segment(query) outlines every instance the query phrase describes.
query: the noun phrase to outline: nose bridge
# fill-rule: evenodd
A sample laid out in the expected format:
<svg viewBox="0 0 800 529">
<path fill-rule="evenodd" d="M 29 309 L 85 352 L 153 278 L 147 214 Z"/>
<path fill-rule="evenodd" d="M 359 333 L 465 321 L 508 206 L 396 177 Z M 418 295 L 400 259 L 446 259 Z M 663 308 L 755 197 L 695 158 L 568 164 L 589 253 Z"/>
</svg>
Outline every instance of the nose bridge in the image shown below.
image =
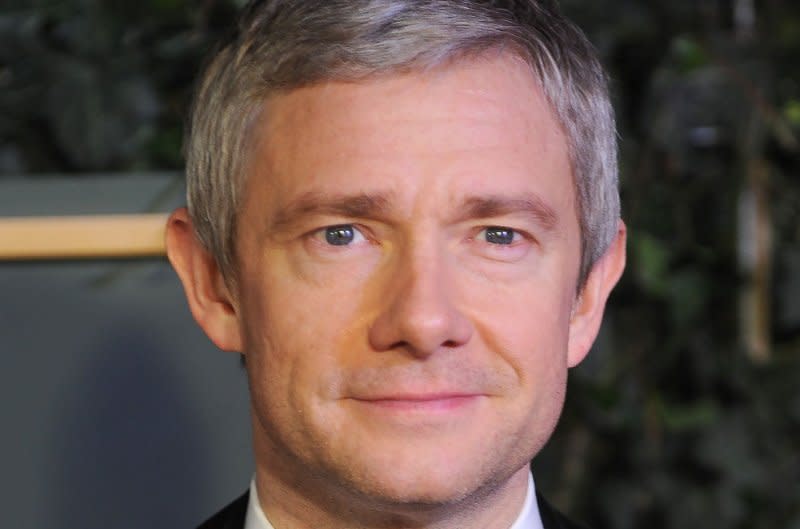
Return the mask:
<svg viewBox="0 0 800 529">
<path fill-rule="evenodd" d="M 432 244 L 428 241 L 421 240 L 408 245 L 401 258 L 396 271 L 400 279 L 395 301 L 398 305 L 397 309 L 401 311 L 407 311 L 406 317 L 422 322 L 428 320 L 432 323 L 441 317 L 442 309 L 453 300 L 448 299 L 453 294 L 450 290 L 446 257 L 441 250 L 440 245 Z"/>
<path fill-rule="evenodd" d="M 457 307 L 455 285 L 452 274 L 452 263 L 443 243 L 426 230 L 421 235 L 410 239 L 397 253 L 389 274 L 380 309 L 370 332 L 374 348 L 381 350 L 403 347 L 416 356 L 428 356 L 443 346 L 451 347 L 466 343 L 471 333 L 469 323 Z"/>
</svg>

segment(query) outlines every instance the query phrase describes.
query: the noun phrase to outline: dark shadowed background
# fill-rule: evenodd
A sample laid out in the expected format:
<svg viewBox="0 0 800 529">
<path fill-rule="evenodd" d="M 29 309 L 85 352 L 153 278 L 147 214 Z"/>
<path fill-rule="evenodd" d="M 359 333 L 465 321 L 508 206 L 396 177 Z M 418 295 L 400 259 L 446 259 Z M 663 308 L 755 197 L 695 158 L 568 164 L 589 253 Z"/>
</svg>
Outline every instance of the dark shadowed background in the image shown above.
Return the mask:
<svg viewBox="0 0 800 529">
<path fill-rule="evenodd" d="M 675 529 L 693 527 L 800 529 L 800 6 L 795 0 L 562 0 L 563 8 L 587 31 L 610 71 L 620 130 L 623 208 L 630 235 L 628 271 L 612 298 L 604 329 L 592 355 L 572 373 L 565 415 L 556 434 L 534 465 L 538 486 L 559 506 L 598 529 Z M 188 528 L 245 489 L 251 470 L 246 381 L 236 356 L 215 351 L 192 322 L 175 276 L 163 260 L 0 263 L 0 420 L 0 507 L 4 526 L 19 528 Z M 230 25 L 240 0 L 6 0 L 0 8 L 0 216 L 167 211 L 181 202 L 181 134 L 192 84 L 203 58 Z"/>
</svg>

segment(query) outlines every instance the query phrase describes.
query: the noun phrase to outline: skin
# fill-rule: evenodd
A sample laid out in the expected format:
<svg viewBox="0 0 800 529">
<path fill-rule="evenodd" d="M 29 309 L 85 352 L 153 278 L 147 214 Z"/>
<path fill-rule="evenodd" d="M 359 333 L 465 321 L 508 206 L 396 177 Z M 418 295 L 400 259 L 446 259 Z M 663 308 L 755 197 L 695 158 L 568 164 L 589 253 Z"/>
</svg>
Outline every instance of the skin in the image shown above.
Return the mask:
<svg viewBox="0 0 800 529">
<path fill-rule="evenodd" d="M 412 527 L 507 529 L 518 514 L 526 492 L 528 464 L 551 435 L 563 406 L 568 368 L 583 360 L 598 332 L 606 299 L 624 268 L 624 224 L 576 297 L 580 248 L 573 182 L 565 137 L 528 68 L 512 56 L 494 55 L 464 60 L 435 71 L 401 74 L 359 83 L 327 82 L 274 96 L 267 102 L 255 138 L 237 236 L 237 292 L 229 291 L 214 262 L 194 238 L 190 219 L 183 208 L 172 215 L 167 230 L 168 255 L 184 283 L 191 310 L 202 328 L 221 349 L 245 353 L 251 392 L 258 498 L 275 528 Z M 354 240 L 341 247 L 328 243 L 325 227 L 346 225 Z M 513 230 L 511 244 L 492 242 L 492 226 Z"/>
</svg>

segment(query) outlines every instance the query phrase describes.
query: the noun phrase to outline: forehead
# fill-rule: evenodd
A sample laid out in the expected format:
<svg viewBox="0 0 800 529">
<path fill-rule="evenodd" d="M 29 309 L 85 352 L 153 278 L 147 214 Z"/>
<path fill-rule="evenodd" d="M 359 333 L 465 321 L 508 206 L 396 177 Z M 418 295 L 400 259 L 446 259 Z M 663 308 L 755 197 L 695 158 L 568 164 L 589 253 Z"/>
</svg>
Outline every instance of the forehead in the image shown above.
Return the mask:
<svg viewBox="0 0 800 529">
<path fill-rule="evenodd" d="M 459 61 L 435 70 L 392 75 L 360 82 L 325 82 L 275 95 L 267 101 L 256 133 L 248 186 L 271 187 L 272 200 L 312 190 L 341 191 L 343 187 L 382 187 L 381 191 L 397 192 L 410 188 L 449 186 L 449 192 L 471 194 L 489 188 L 508 187 L 512 193 L 525 184 L 558 184 L 570 193 L 567 202 L 571 204 L 572 185 L 565 136 L 528 65 L 516 56 L 496 54 Z"/>
</svg>

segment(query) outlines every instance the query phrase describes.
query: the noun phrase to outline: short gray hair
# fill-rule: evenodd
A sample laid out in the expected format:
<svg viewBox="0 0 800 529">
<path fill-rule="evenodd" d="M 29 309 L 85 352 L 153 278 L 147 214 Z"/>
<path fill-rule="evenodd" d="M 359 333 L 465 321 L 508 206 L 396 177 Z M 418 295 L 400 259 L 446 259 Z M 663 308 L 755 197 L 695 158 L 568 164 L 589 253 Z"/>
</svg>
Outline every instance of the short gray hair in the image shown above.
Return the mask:
<svg viewBox="0 0 800 529">
<path fill-rule="evenodd" d="M 620 211 L 617 178 L 617 147 L 614 117 L 608 94 L 607 79 L 594 49 L 581 30 L 561 14 L 552 0 L 262 0 L 252 2 L 244 9 L 236 32 L 211 61 L 200 81 L 192 109 L 186 144 L 187 201 L 197 238 L 216 260 L 226 280 L 235 280 L 235 243 L 237 215 L 240 207 L 252 127 L 270 94 L 328 80 L 357 81 L 385 74 L 434 68 L 462 58 L 497 49 L 516 54 L 530 66 L 567 137 L 581 237 L 580 287 L 595 261 L 604 254 L 616 234 Z"/>
</svg>

